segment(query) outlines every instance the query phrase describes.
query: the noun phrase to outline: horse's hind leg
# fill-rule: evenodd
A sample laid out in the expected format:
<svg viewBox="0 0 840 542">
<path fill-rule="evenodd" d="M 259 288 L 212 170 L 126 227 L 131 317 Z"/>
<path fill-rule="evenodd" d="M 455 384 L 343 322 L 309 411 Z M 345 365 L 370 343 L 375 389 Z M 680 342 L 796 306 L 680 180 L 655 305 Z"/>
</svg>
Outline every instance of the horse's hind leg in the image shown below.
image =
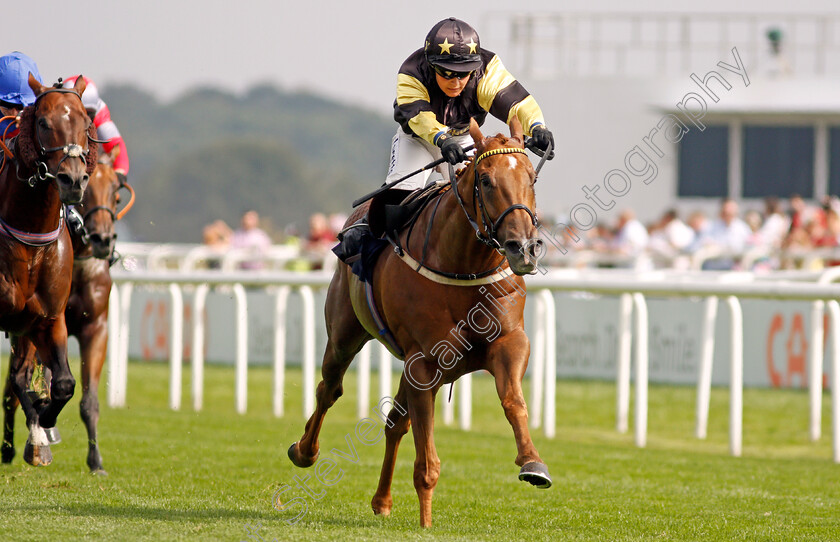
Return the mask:
<svg viewBox="0 0 840 542">
<path fill-rule="evenodd" d="M 308 467 L 315 463 L 319 454 L 319 445 L 318 438 L 326 412 L 343 393 L 342 383 L 344 375 L 352 360 L 366 342 L 371 338 L 357 319 L 347 292 L 347 271 L 339 269 L 336 275 L 339 279 L 332 282 L 328 291 L 325 310 L 328 333 L 328 340 L 322 364 L 322 381 L 318 384 L 316 392 L 316 409 L 306 424 L 304 433 L 299 442 L 292 444 L 288 451 L 289 458 L 297 467 Z"/>
<path fill-rule="evenodd" d="M 393 504 L 391 493 L 391 487 L 398 448 L 402 438 L 407 432 L 410 426 L 410 420 L 407 411 L 396 408 L 392 408 L 388 415 L 388 419 L 385 429 L 386 442 L 385 453 L 377 490 L 371 501 L 372 508 L 375 514 L 386 516 L 390 514 Z M 404 375 L 400 380 L 398 392 L 394 400 L 398 405 L 406 407 L 406 389 L 407 383 Z"/>
<path fill-rule="evenodd" d="M 89 449 L 87 459 L 87 464 L 92 474 L 106 475 L 97 441 L 97 428 L 99 416 L 98 386 L 102 369 L 106 358 L 108 336 L 107 331 L 107 312 L 95 321 L 83 327 L 79 336 L 81 360 L 81 373 L 83 394 L 80 404 L 80 415 L 87 429 Z"/>
<path fill-rule="evenodd" d="M 3 438 L 2 448 L 0 448 L 0 455 L 4 464 L 11 463 L 15 455 L 14 440 L 14 434 L 15 416 L 19 401 L 13 389 L 13 374 L 10 368 L 4 389 L 3 402 L 4 417 Z"/>
</svg>

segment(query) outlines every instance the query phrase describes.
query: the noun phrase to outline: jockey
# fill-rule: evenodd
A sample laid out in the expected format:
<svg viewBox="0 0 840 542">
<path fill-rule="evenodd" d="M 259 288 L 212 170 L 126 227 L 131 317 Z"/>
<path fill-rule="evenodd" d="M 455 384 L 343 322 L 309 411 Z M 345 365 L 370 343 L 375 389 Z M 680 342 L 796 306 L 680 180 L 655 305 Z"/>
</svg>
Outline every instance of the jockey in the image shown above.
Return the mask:
<svg viewBox="0 0 840 542">
<path fill-rule="evenodd" d="M 39 82 L 43 82 L 34 60 L 21 52 L 14 52 L 0 57 L 0 116 L 17 116 L 24 107 L 31 105 L 35 102 L 36 97 L 28 83 L 28 79 L 30 72 Z M 14 118 L 0 122 L 0 139 L 13 138 L 18 132 L 17 126 L 12 126 L 15 122 Z"/>
<path fill-rule="evenodd" d="M 121 183 L 126 184 L 129 167 L 129 159 L 125 143 L 115 123 L 111 120 L 110 111 L 107 105 L 101 98 L 94 82 L 89 78 L 82 76 L 86 84 L 85 90 L 82 96 L 82 102 L 92 119 L 97 131 L 97 139 L 108 141 L 102 144 L 104 153 L 110 153 L 114 147 L 120 147 L 114 162 L 113 167 Z M 81 234 L 84 229 L 84 223 L 82 217 L 73 206 L 68 206 L 67 222 L 72 233 Z M 68 88 L 73 88 L 79 75 L 74 75 L 63 81 L 63 87 Z"/>
<path fill-rule="evenodd" d="M 426 36 L 425 46 L 411 54 L 402 64 L 398 75 L 394 117 L 400 126 L 392 141 L 390 163 L 386 183 L 391 182 L 442 157 L 452 165 L 467 161 L 467 155 L 463 148 L 472 142 L 468 134 L 471 117 L 481 126 L 489 113 L 506 123 L 514 116 L 518 118 L 526 135 L 531 136 L 536 147 L 544 151 L 553 141 L 553 136 L 546 126 L 540 107 L 526 89 L 506 70 L 501 61 L 493 52 L 481 48 L 477 32 L 468 24 L 455 18 L 448 18 L 437 23 Z M 416 189 L 442 177 L 439 172 L 425 171 L 396 185 L 398 189 Z"/>
<path fill-rule="evenodd" d="M 113 148 L 119 146 L 119 151 L 113 166 L 121 182 L 125 183 L 129 168 L 129 159 L 125 143 L 115 123 L 111 119 L 110 112 L 107 105 L 100 97 L 97 87 L 91 79 L 84 77 L 86 87 L 82 97 L 83 103 L 89 114 L 93 115 L 93 121 L 97 131 L 97 139 L 108 141 L 102 145 L 104 153 L 110 153 Z M 63 81 L 64 88 L 73 88 L 79 75 L 75 75 Z"/>
</svg>

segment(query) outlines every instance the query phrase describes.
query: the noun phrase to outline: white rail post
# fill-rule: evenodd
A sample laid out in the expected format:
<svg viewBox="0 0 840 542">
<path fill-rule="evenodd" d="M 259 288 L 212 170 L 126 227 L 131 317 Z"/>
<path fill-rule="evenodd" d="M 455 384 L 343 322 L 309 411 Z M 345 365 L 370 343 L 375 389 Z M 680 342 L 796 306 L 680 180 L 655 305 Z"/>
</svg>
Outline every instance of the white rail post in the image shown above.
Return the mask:
<svg viewBox="0 0 840 542">
<path fill-rule="evenodd" d="M 648 338 L 648 312 L 644 296 L 638 292 L 633 294 L 633 302 L 636 314 L 636 363 L 635 444 L 639 447 L 645 447 L 648 417 L 648 375 L 649 361 Z"/>
<path fill-rule="evenodd" d="M 459 378 L 459 402 L 458 406 L 459 418 L 459 425 L 462 430 L 470 430 L 471 426 L 472 386 L 472 374 L 468 373 Z"/>
<path fill-rule="evenodd" d="M 358 355 L 357 370 L 358 387 L 357 402 L 357 417 L 360 419 L 366 417 L 370 407 L 370 382 L 371 360 L 371 347 L 372 343 L 369 341 L 363 347 Z"/>
<path fill-rule="evenodd" d="M 392 356 L 389 350 L 381 343 L 379 343 L 379 400 L 385 397 L 392 397 L 391 390 L 391 364 Z M 390 411 L 391 407 L 390 403 L 386 403 L 382 408 L 382 414 L 387 416 Z"/>
<path fill-rule="evenodd" d="M 544 430 L 546 437 L 553 438 L 556 433 L 556 375 L 557 371 L 556 348 L 556 307 L 552 290 L 545 289 L 539 292 L 545 304 L 546 317 L 545 322 L 545 375 L 545 391 Z"/>
<path fill-rule="evenodd" d="M 831 370 L 831 389 L 832 423 L 833 461 L 840 464 L 840 304 L 835 300 L 831 300 L 826 303 L 830 319 L 830 335 L 832 343 Z"/>
<path fill-rule="evenodd" d="M 700 361 L 698 375 L 696 415 L 696 427 L 695 434 L 698 439 L 705 439 L 707 434 L 710 400 L 710 394 L 715 342 L 715 329 L 718 306 L 718 298 L 714 296 L 706 297 L 702 331 Z"/>
<path fill-rule="evenodd" d="M 120 323 L 121 309 L 119 291 L 119 285 L 113 285 L 111 289 L 109 299 L 108 326 L 108 405 L 113 408 L 117 407 L 118 387 L 118 370 L 120 347 Z"/>
<path fill-rule="evenodd" d="M 285 358 L 286 342 L 286 320 L 288 301 L 291 290 L 289 286 L 281 286 L 276 293 L 275 302 L 274 350 L 273 379 L 273 413 L 275 417 L 281 417 L 284 413 Z"/>
<path fill-rule="evenodd" d="M 452 393 L 452 387 L 455 383 L 449 383 L 441 386 L 439 393 L 441 395 L 443 403 L 442 407 L 443 413 L 443 423 L 446 425 L 452 425 L 454 422 L 454 403 L 455 399 Z M 452 394 L 452 399 L 450 402 L 450 397 Z"/>
<path fill-rule="evenodd" d="M 170 352 L 170 408 L 173 410 L 179 410 L 181 405 L 182 389 L 183 351 L 183 296 L 179 285 L 174 283 L 169 285 L 169 290 L 171 302 Z"/>
<path fill-rule="evenodd" d="M 193 303 L 192 357 L 191 362 L 192 376 L 192 388 L 193 410 L 197 412 L 202 410 L 203 404 L 204 365 L 205 359 L 204 351 L 205 335 L 205 316 L 206 298 L 209 291 L 209 285 L 205 283 L 200 285 L 196 288 Z"/>
<path fill-rule="evenodd" d="M 120 343 L 119 361 L 117 364 L 117 407 L 125 407 L 127 398 L 127 374 L 129 342 L 130 307 L 133 288 L 132 282 L 127 282 L 121 287 L 120 298 L 121 304 L 119 308 L 121 312 L 119 337 Z"/>
<path fill-rule="evenodd" d="M 812 302 L 811 321 L 811 330 L 808 371 L 809 377 L 810 429 L 809 433 L 811 441 L 818 441 L 821 435 L 822 383 L 824 353 L 823 349 L 824 337 L 824 304 L 822 300 Z"/>
<path fill-rule="evenodd" d="M 630 379 L 632 351 L 632 326 L 633 298 L 631 294 L 621 294 L 620 299 L 618 333 L 617 393 L 616 430 L 621 433 L 627 433 L 629 426 L 628 420 L 629 414 L 630 392 Z"/>
<path fill-rule="evenodd" d="M 743 318 L 740 303 L 737 297 L 728 295 L 727 300 L 731 316 L 731 356 L 730 379 L 730 451 L 733 456 L 740 457 L 742 452 L 743 391 Z"/>
<path fill-rule="evenodd" d="M 534 329 L 532 347 L 531 381 L 530 422 L 531 428 L 535 429 L 539 427 L 541 423 L 543 394 L 543 388 L 545 361 L 545 330 L 546 326 L 545 317 L 545 304 L 541 295 L 533 296 L 534 304 L 533 315 Z"/>
<path fill-rule="evenodd" d="M 305 285 L 298 288 L 303 302 L 303 346 L 302 350 L 303 358 L 302 362 L 303 370 L 303 411 L 304 417 L 309 418 L 315 410 L 315 336 L 314 295 L 311 287 Z"/>
<path fill-rule="evenodd" d="M 247 295 L 245 289 L 241 284 L 238 283 L 233 285 L 233 291 L 236 304 L 236 339 L 235 382 L 235 400 L 237 413 L 243 414 L 247 411 L 248 347 L 248 322 Z"/>
</svg>

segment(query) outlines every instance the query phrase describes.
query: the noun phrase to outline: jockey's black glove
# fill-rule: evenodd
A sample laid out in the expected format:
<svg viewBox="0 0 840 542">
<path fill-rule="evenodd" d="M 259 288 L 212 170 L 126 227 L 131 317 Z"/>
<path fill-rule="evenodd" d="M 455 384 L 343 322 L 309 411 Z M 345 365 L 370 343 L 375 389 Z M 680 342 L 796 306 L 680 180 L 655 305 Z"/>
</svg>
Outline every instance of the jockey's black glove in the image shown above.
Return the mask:
<svg viewBox="0 0 840 542">
<path fill-rule="evenodd" d="M 453 165 L 466 161 L 468 158 L 466 153 L 463 148 L 456 139 L 447 136 L 443 136 L 438 139 L 438 143 L 443 157 L 447 162 Z"/>
<path fill-rule="evenodd" d="M 116 172 L 116 174 L 120 182 L 120 186 L 128 184 L 127 183 L 127 175 L 121 172 Z"/>
<path fill-rule="evenodd" d="M 543 125 L 537 125 L 532 132 L 532 141 L 535 147 L 545 152 L 551 143 L 552 151 L 547 159 L 551 160 L 554 156 L 554 151 L 555 147 L 553 134 Z"/>
</svg>

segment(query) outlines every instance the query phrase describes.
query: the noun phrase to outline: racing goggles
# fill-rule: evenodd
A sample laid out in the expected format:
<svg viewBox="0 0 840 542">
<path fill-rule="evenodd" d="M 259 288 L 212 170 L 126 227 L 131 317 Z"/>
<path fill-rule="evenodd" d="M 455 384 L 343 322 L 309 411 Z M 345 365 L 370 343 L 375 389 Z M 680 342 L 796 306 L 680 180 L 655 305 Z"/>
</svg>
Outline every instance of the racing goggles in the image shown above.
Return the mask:
<svg viewBox="0 0 840 542">
<path fill-rule="evenodd" d="M 450 80 L 455 78 L 460 79 L 464 79 L 470 76 L 474 71 L 459 72 L 447 70 L 436 65 L 432 65 L 432 67 L 436 73 L 446 80 Z"/>
</svg>

